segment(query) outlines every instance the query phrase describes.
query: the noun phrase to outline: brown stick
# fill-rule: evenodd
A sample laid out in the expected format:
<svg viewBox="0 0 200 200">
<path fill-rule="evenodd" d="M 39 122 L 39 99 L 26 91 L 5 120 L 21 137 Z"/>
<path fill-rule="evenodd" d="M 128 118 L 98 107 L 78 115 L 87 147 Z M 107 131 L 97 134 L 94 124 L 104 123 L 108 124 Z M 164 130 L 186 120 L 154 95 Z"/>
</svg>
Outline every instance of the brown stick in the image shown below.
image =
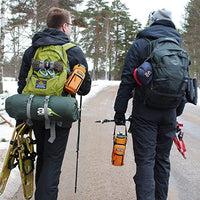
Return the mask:
<svg viewBox="0 0 200 200">
<path fill-rule="evenodd" d="M 11 126 L 9 127 L 14 127 L 14 125 L 7 120 L 0 114 L 0 116 L 4 121 L 0 123 L 0 125 L 7 123 Z"/>
</svg>

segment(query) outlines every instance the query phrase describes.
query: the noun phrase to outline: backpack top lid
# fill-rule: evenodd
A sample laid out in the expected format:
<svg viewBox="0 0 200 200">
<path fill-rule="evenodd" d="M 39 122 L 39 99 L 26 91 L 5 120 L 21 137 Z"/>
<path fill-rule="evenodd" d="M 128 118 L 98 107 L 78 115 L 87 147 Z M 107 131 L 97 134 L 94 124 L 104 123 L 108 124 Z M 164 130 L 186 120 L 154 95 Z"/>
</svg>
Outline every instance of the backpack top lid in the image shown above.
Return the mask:
<svg viewBox="0 0 200 200">
<path fill-rule="evenodd" d="M 144 62 L 144 63 L 134 70 L 134 71 L 133 75 L 136 81 L 139 85 L 148 85 L 152 79 L 153 75 L 152 71 L 152 67 L 150 63 L 148 62 Z"/>
</svg>

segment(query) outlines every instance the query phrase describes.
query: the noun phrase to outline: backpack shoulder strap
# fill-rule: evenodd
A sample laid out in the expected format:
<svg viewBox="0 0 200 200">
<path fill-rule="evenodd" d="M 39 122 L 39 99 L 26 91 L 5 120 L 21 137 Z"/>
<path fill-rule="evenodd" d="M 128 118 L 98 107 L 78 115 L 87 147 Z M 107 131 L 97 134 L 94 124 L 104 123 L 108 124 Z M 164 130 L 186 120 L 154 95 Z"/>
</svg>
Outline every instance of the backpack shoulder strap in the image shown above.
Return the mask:
<svg viewBox="0 0 200 200">
<path fill-rule="evenodd" d="M 152 51 L 151 42 L 157 39 L 148 38 L 146 37 L 141 38 L 147 41 L 147 47 L 148 51 L 147 49 L 148 52 L 147 57 L 145 61 L 147 61 L 147 63 L 150 59 L 151 53 Z"/>
<path fill-rule="evenodd" d="M 71 48 L 77 45 L 73 44 L 74 43 L 64 43 L 66 44 L 62 45 L 63 49 L 66 51 Z"/>
</svg>

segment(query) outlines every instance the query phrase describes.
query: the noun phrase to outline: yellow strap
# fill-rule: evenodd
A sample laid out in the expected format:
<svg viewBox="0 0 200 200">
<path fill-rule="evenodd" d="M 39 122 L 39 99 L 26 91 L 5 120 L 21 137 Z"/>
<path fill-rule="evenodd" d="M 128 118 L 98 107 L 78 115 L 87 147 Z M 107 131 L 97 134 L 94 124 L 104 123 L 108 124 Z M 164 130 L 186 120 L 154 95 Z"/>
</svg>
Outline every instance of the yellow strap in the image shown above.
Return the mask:
<svg viewBox="0 0 200 200">
<path fill-rule="evenodd" d="M 65 51 L 77 45 L 73 44 L 74 43 L 67 43 L 61 46 L 63 47 Z"/>
</svg>

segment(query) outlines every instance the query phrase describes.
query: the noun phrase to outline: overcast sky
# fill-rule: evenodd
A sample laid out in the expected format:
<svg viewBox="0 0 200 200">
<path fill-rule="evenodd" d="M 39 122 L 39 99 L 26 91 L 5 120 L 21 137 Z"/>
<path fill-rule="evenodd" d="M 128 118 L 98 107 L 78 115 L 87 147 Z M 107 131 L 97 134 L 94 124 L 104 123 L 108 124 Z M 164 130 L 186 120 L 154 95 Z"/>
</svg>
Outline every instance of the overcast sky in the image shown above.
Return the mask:
<svg viewBox="0 0 200 200">
<path fill-rule="evenodd" d="M 121 0 L 121 2 L 125 3 L 128 8 L 129 8 L 131 16 L 131 19 L 133 19 L 137 18 L 139 22 L 141 22 L 143 26 L 145 26 L 148 19 L 148 16 L 151 11 L 154 11 L 160 9 L 165 8 L 171 11 L 172 11 L 172 18 L 177 28 L 181 28 L 181 23 L 183 23 L 184 22 L 183 17 L 185 13 L 185 7 L 189 1 L 190 0 Z"/>
</svg>

